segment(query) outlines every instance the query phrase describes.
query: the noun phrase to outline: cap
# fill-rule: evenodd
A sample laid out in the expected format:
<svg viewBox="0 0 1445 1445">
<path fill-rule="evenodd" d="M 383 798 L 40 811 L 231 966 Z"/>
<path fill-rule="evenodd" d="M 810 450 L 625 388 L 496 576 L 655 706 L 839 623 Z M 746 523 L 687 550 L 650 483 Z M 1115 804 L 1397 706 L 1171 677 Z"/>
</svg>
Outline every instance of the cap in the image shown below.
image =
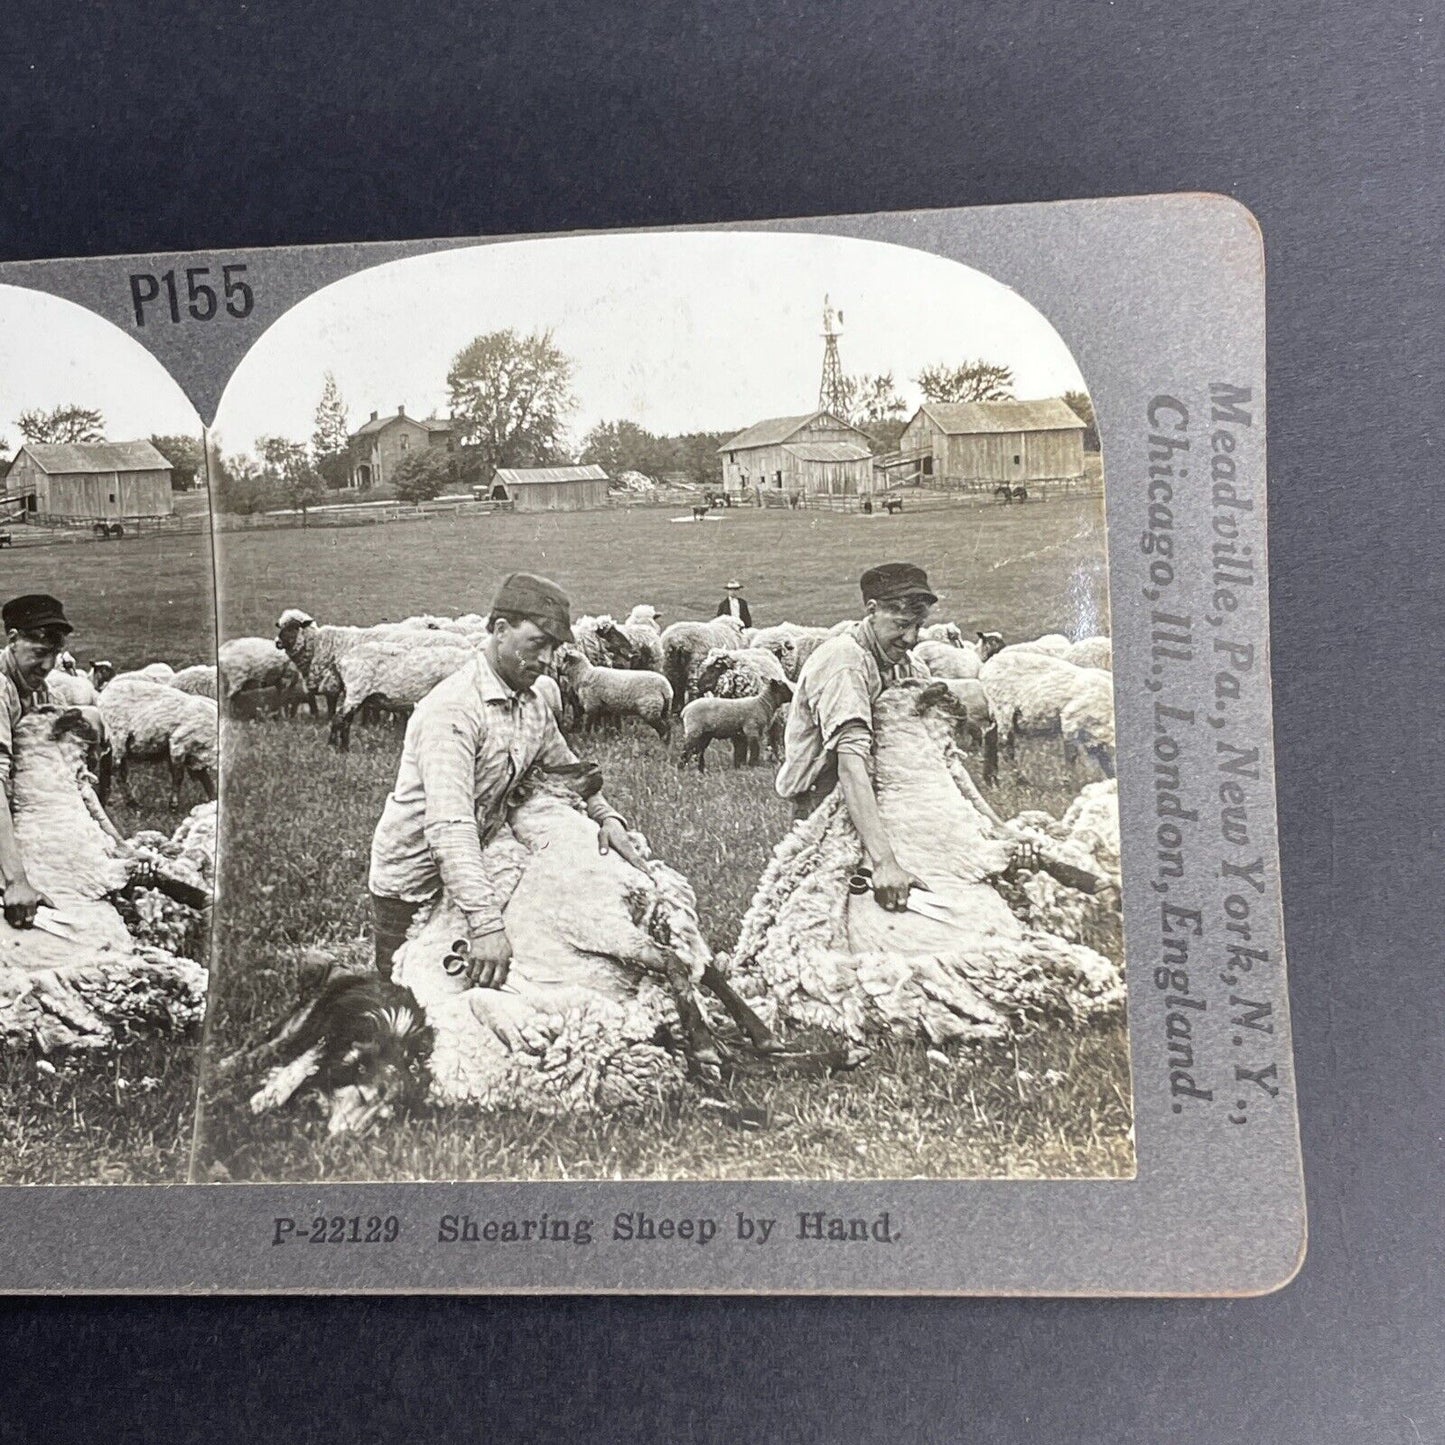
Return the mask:
<svg viewBox="0 0 1445 1445">
<path fill-rule="evenodd" d="M 491 611 L 519 614 L 534 622 L 544 633 L 559 643 L 573 641 L 570 619 L 570 599 L 556 584 L 545 578 L 530 573 L 514 573 L 505 578 L 499 586 L 492 603 Z"/>
<path fill-rule="evenodd" d="M 882 602 L 896 601 L 914 597 L 924 599 L 931 604 L 938 601 L 937 594 L 930 588 L 926 572 L 916 565 L 903 562 L 880 564 L 866 571 L 860 579 L 860 588 L 864 602 L 872 600 Z"/>
<path fill-rule="evenodd" d="M 61 602 L 49 594 L 28 594 L 8 600 L 0 610 L 0 620 L 6 630 L 15 629 L 25 631 L 49 629 L 57 629 L 67 634 L 75 630 L 65 616 Z"/>
<path fill-rule="evenodd" d="M 742 585 L 740 581 L 736 580 L 730 580 L 725 585 L 725 590 L 740 590 Z"/>
</svg>

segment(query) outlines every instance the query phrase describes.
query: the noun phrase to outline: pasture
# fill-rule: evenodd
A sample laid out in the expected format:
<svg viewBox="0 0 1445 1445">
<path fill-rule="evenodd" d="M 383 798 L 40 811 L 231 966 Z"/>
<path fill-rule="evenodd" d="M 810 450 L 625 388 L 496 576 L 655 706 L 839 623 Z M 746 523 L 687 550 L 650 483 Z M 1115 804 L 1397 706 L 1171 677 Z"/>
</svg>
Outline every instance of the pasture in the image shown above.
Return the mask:
<svg viewBox="0 0 1445 1445">
<path fill-rule="evenodd" d="M 1079 1033 L 1040 1027 L 1005 1049 L 980 1049 L 943 1068 L 915 1044 L 890 1045 L 849 1075 L 737 1072 L 716 1100 L 697 1095 L 639 1118 L 550 1119 L 518 1112 L 438 1111 L 382 1125 L 365 1138 L 328 1140 L 318 1120 L 302 1112 L 252 1119 L 242 1091 L 219 1088 L 203 1102 L 198 1179 L 1118 1177 L 1133 1173 L 1127 1042 L 1122 1024 Z M 856 577 L 877 560 L 912 559 L 926 566 L 943 599 L 937 615 L 1013 637 L 1108 630 L 1102 504 L 1093 498 L 1017 507 L 981 503 L 896 517 L 734 510 L 715 523 L 674 522 L 666 509 L 452 518 L 395 526 L 224 534 L 218 538 L 221 636 L 269 635 L 282 608 L 301 605 L 323 622 L 365 623 L 420 613 L 483 611 L 500 576 L 516 568 L 544 572 L 570 589 L 576 612 L 624 614 L 636 602 L 652 602 L 669 618 L 712 615 L 728 576 L 740 576 L 757 622 L 830 622 L 858 612 Z M 317 957 L 367 959 L 370 951 L 365 882 L 371 833 L 394 776 L 401 732 L 389 724 L 358 730 L 347 757 L 327 748 L 324 728 L 304 718 L 226 724 L 222 798 L 224 837 L 206 1056 L 213 1061 L 260 1037 L 296 1004 L 300 970 Z M 656 853 L 690 876 L 698 895 L 703 930 L 715 948 L 730 947 L 760 871 L 790 821 L 767 766 L 733 773 L 715 749 L 713 771 L 681 773 L 654 735 L 631 729 L 581 741 L 577 750 L 603 764 L 609 797 L 647 834 Z M 1006 816 L 1030 806 L 1061 814 L 1086 777 L 1069 778 L 1056 744 L 1021 745 L 1019 775 L 1007 770 L 992 800 Z M 1119 958 L 1118 938 L 1098 943 Z"/>
</svg>

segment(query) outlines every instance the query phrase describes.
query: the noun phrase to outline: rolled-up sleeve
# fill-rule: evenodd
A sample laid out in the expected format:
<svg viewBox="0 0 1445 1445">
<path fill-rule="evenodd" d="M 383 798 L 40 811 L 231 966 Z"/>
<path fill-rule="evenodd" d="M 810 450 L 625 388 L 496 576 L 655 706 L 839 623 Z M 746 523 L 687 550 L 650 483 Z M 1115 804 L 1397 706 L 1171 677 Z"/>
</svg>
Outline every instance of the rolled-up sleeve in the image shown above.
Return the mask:
<svg viewBox="0 0 1445 1445">
<path fill-rule="evenodd" d="M 502 930 L 501 910 L 485 871 L 475 808 L 474 785 L 478 737 L 476 725 L 463 711 L 439 711 L 426 719 L 417 739 L 416 753 L 425 797 L 424 833 L 447 892 L 479 934 Z"/>
</svg>

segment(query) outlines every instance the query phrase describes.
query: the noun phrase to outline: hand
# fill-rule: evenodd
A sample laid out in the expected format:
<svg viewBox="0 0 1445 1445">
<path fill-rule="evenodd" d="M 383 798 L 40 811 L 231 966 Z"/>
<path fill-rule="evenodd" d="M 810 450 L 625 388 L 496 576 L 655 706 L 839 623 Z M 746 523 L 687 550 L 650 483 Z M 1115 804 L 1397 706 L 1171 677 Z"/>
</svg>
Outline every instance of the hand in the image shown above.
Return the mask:
<svg viewBox="0 0 1445 1445">
<path fill-rule="evenodd" d="M 504 930 L 497 930 L 471 939 L 466 972 L 468 985 L 484 988 L 501 988 L 506 981 L 512 958 L 512 949 Z"/>
<path fill-rule="evenodd" d="M 28 928 L 33 926 L 37 911 L 40 906 L 52 906 L 49 898 L 26 880 L 14 880 L 5 887 L 3 911 L 6 922 L 16 928 Z"/>
<path fill-rule="evenodd" d="M 599 827 L 599 854 L 614 852 L 634 867 L 646 871 L 644 861 L 635 848 L 622 821 L 615 817 L 605 820 Z"/>
<path fill-rule="evenodd" d="M 916 887 L 927 890 L 925 884 L 898 864 L 896 860 L 890 857 L 879 862 L 874 866 L 873 879 L 873 896 L 880 906 L 889 911 L 901 911 L 905 908 L 910 887 Z"/>
</svg>

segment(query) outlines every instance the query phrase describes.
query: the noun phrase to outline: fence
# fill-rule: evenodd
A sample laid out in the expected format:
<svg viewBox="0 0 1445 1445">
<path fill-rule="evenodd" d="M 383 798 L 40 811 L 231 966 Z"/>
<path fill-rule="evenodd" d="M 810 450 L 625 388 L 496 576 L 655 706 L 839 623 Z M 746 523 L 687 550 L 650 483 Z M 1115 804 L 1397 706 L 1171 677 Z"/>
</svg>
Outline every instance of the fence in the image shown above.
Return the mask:
<svg viewBox="0 0 1445 1445">
<path fill-rule="evenodd" d="M 116 544 L 141 537 L 158 535 L 181 536 L 207 532 L 210 522 L 209 514 L 202 512 L 190 516 L 166 515 L 131 516 L 107 519 L 73 519 L 28 515 L 23 522 L 0 522 L 0 538 L 6 538 L 2 545 L 15 548 L 90 543 Z M 122 530 L 103 535 L 96 529 L 117 527 Z"/>
</svg>

